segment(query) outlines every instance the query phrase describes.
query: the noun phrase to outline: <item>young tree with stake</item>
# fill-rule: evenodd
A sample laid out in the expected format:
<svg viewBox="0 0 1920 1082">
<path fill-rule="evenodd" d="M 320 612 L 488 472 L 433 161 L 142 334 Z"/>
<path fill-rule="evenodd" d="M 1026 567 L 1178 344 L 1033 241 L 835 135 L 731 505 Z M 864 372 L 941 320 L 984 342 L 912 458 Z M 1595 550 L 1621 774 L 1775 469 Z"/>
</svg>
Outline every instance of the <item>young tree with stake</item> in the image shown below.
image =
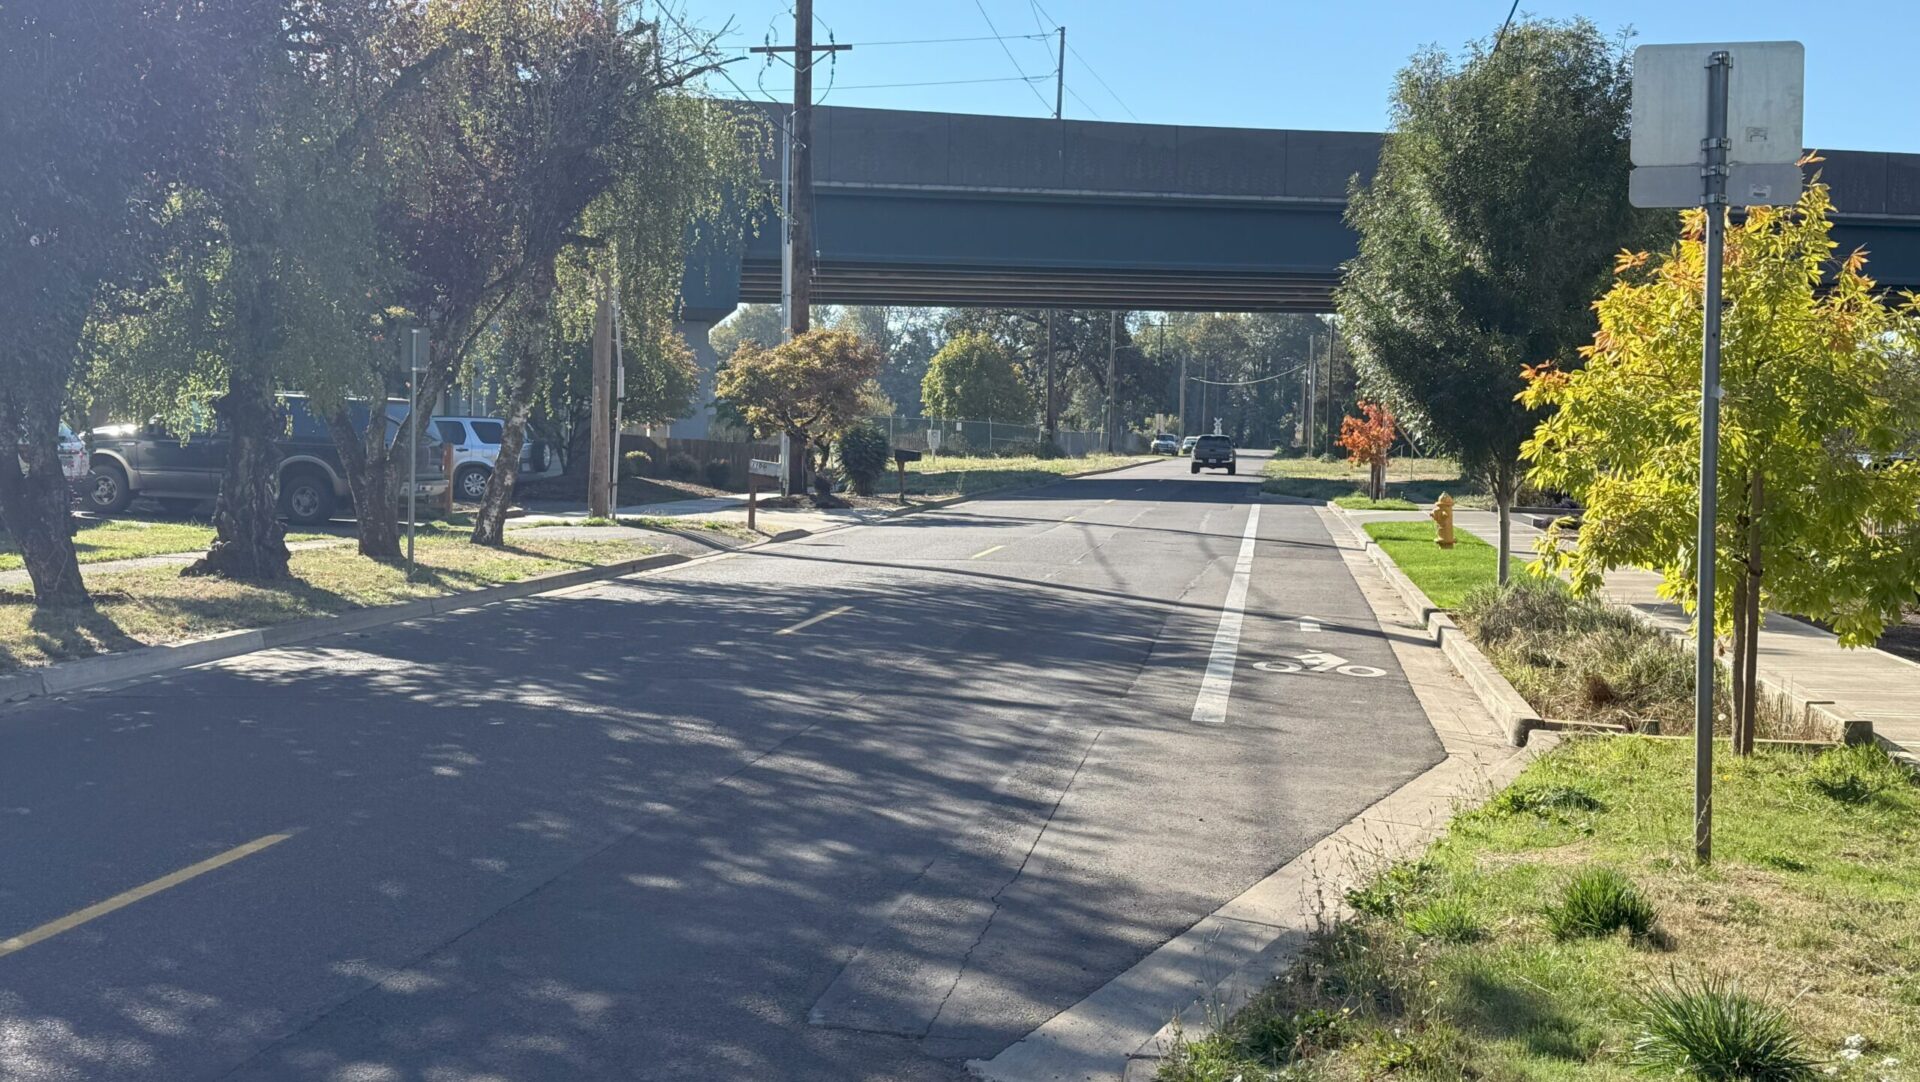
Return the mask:
<svg viewBox="0 0 1920 1082">
<path fill-rule="evenodd" d="M 1912 600 L 1920 574 L 1920 462 L 1912 459 L 1920 410 L 1920 304 L 1885 297 L 1865 271 L 1865 252 L 1832 258 L 1829 190 L 1816 180 L 1791 209 L 1754 208 L 1726 234 L 1721 362 L 1723 387 L 1716 548 L 1716 633 L 1732 635 L 1732 734 L 1736 752 L 1749 752 L 1756 736 L 1758 631 L 1768 607 L 1829 621 L 1845 645 L 1869 646 Z M 1661 594 L 1691 607 L 1697 602 L 1694 534 L 1697 529 L 1704 211 L 1685 211 L 1680 240 L 1663 252 L 1622 254 L 1615 286 L 1598 302 L 1599 326 L 1579 368 L 1543 364 L 1527 370 L 1524 404 L 1553 411 L 1522 448 L 1536 483 L 1568 492 L 1585 507 L 1577 544 L 1567 549 L 1555 531 L 1542 540 L 1542 570 L 1567 573 L 1577 591 L 1595 591 L 1609 568 L 1640 565 L 1661 572 Z"/>
</svg>

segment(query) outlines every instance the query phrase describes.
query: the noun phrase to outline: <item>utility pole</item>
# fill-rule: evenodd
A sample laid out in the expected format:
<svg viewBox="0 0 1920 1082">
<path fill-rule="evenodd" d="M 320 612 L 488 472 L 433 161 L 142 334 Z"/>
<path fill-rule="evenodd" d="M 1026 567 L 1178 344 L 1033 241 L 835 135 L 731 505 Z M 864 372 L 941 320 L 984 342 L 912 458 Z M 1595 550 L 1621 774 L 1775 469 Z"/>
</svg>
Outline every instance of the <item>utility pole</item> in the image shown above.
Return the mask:
<svg viewBox="0 0 1920 1082">
<path fill-rule="evenodd" d="M 1107 369 L 1107 399 L 1105 417 L 1105 448 L 1110 454 L 1115 449 L 1113 431 L 1117 398 L 1115 383 L 1116 372 L 1117 335 L 1118 315 L 1116 310 L 1110 313 L 1110 330 L 1109 361 Z"/>
<path fill-rule="evenodd" d="M 1045 398 L 1043 416 L 1046 437 L 1049 442 L 1057 442 L 1057 422 L 1055 388 L 1055 360 L 1054 311 L 1050 307 L 1046 312 Z"/>
<path fill-rule="evenodd" d="M 591 344 L 592 367 L 590 413 L 591 422 L 588 507 L 590 516 L 603 519 L 612 517 L 610 470 L 613 454 L 610 446 L 613 390 L 612 309 L 609 284 L 604 273 L 596 283 L 598 295 Z"/>
<path fill-rule="evenodd" d="M 791 336 L 804 333 L 810 328 L 810 291 L 814 249 L 811 234 L 812 199 L 811 136 L 812 78 L 816 52 L 850 51 L 851 45 L 813 45 L 813 0 L 796 0 L 794 45 L 751 47 L 750 53 L 766 54 L 793 53 L 794 107 L 787 129 L 786 265 L 788 284 L 788 329 Z"/>
<path fill-rule="evenodd" d="M 1316 336 L 1308 335 L 1307 396 L 1304 420 L 1307 449 L 1309 456 L 1317 454 L 1316 448 L 1318 405 L 1317 401 L 1318 381 L 1318 362 L 1315 356 Z"/>
<path fill-rule="evenodd" d="M 1057 28 L 1058 44 L 1058 56 L 1056 70 L 1056 97 L 1054 119 L 1058 120 L 1062 119 L 1062 110 L 1064 86 L 1064 61 L 1066 53 L 1066 29 L 1063 25 Z"/>
<path fill-rule="evenodd" d="M 1327 350 L 1327 418 L 1326 429 L 1327 451 L 1331 454 L 1335 433 L 1335 408 L 1334 395 L 1335 375 L 1334 336 L 1330 328 L 1328 333 Z"/>
</svg>

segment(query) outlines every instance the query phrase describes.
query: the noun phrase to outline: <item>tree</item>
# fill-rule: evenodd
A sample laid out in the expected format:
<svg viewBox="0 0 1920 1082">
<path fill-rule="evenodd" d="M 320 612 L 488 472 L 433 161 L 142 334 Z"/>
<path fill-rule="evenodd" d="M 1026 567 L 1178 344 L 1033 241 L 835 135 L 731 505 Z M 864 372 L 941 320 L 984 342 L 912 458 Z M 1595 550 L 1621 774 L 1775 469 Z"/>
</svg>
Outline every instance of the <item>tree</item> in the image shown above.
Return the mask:
<svg viewBox="0 0 1920 1082">
<path fill-rule="evenodd" d="M 780 319 L 780 306 L 768 304 L 744 304 L 724 320 L 713 327 L 709 334 L 709 343 L 719 356 L 730 357 L 745 343 L 750 342 L 762 349 L 769 349 L 785 340 L 785 326 Z"/>
<path fill-rule="evenodd" d="M 1347 217 L 1361 238 L 1335 299 L 1367 392 L 1382 399 L 1421 441 L 1454 453 L 1487 483 L 1499 507 L 1501 580 L 1507 578 L 1511 508 L 1518 482 L 1517 450 L 1538 419 L 1518 397 L 1522 364 L 1572 361 L 1591 329 L 1590 304 L 1605 284 L 1612 255 L 1638 238 L 1652 219 L 1633 210 L 1626 201 L 1629 59 L 1624 42 L 1604 39 L 1589 21 L 1529 20 L 1512 25 L 1500 43 L 1476 42 L 1460 62 L 1435 48 L 1418 53 L 1400 74 L 1393 95 L 1392 124 L 1372 183 L 1353 185 Z"/>
<path fill-rule="evenodd" d="M 283 382 L 297 382 L 341 399 L 352 381 L 336 377 L 343 358 L 371 354 L 382 317 L 379 299 L 391 262 L 375 228 L 378 180 L 383 174 L 380 127 L 455 47 L 445 41 L 409 55 L 397 47 L 415 39 L 419 10 L 406 5 L 307 0 L 286 16 L 284 35 L 258 45 L 216 110 L 222 149 L 200 186 L 221 230 L 224 258 L 216 285 L 218 318 L 202 328 L 202 338 L 219 341 L 226 371 L 223 393 L 210 403 L 228 437 L 227 459 L 213 521 L 217 535 L 204 556 L 184 572 L 247 580 L 285 579 L 290 559 L 276 505 L 278 454 L 274 442 L 285 428 L 274 394 Z M 384 387 L 376 387 L 368 440 L 385 441 Z M 387 515 L 384 499 L 370 507 L 368 494 L 356 490 L 363 522 Z"/>
<path fill-rule="evenodd" d="M 1733 736 L 1739 752 L 1751 750 L 1757 697 L 1755 638 L 1766 607 L 1830 621 L 1844 645 L 1870 645 L 1912 599 L 1920 574 L 1920 461 L 1911 459 L 1920 409 L 1920 303 L 1889 305 L 1864 272 L 1865 252 L 1833 260 L 1827 188 L 1816 181 L 1791 210 L 1754 209 L 1727 233 L 1721 365 L 1723 387 L 1714 634 L 1733 634 Z M 1525 402 L 1554 410 L 1522 448 L 1536 483 L 1568 491 L 1585 507 L 1577 545 L 1565 550 L 1554 533 L 1542 542 L 1542 569 L 1568 573 L 1576 591 L 1593 592 L 1609 568 L 1640 565 L 1660 571 L 1662 595 L 1695 606 L 1704 215 L 1689 210 L 1678 242 L 1660 254 L 1622 254 L 1616 284 L 1597 304 L 1599 323 L 1580 370 L 1545 364 L 1529 369 Z"/>
<path fill-rule="evenodd" d="M 1033 404 L 1008 350 L 983 332 L 967 332 L 951 338 L 932 358 L 921 385 L 921 399 L 930 416 L 954 419 L 997 419 L 1022 422 L 1032 416 Z"/>
<path fill-rule="evenodd" d="M 746 341 L 721 369 L 717 379 L 717 393 L 736 407 L 761 435 L 783 432 L 792 440 L 789 486 L 794 492 L 805 489 L 809 444 L 826 442 L 862 418 L 868 383 L 876 377 L 883 363 L 879 352 L 861 338 L 843 331 L 813 330 L 768 349 Z"/>
<path fill-rule="evenodd" d="M 1369 497 L 1375 500 L 1384 499 L 1386 494 L 1386 470 L 1390 451 L 1398 435 L 1393 413 L 1378 403 L 1363 400 L 1360 404 L 1363 417 L 1343 417 L 1338 444 L 1348 451 L 1350 463 L 1369 466 Z"/>
<path fill-rule="evenodd" d="M 208 104 L 248 58 L 215 53 L 232 42 L 271 41 L 281 34 L 282 4 L 243 0 L 101 0 L 87 4 L 32 2 L 0 5 L 0 159 L 0 310 L 7 313 L 7 331 L 0 339 L 0 522 L 16 540 L 39 605 L 87 603 L 69 530 L 67 488 L 54 452 L 60 414 L 88 319 L 104 288 L 128 285 L 150 271 L 164 231 L 161 219 L 179 181 L 206 162 L 210 136 Z"/>
</svg>

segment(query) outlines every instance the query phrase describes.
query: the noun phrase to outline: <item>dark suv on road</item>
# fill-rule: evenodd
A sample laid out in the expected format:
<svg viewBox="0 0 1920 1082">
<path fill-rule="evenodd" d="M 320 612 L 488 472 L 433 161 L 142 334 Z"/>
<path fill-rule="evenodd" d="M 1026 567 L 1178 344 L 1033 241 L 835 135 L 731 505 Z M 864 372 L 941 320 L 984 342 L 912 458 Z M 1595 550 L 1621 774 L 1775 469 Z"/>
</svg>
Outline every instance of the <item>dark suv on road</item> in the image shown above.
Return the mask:
<svg viewBox="0 0 1920 1082">
<path fill-rule="evenodd" d="M 1235 450 L 1230 438 L 1224 435 L 1210 434 L 1198 436 L 1191 452 L 1190 472 L 1196 474 L 1203 468 L 1221 468 L 1231 475 L 1236 473 L 1236 463 Z"/>
<path fill-rule="evenodd" d="M 81 488 L 84 507 L 102 515 L 123 511 L 137 497 L 153 498 L 170 513 L 185 514 L 217 496 L 225 468 L 229 439 L 222 425 L 178 436 L 157 419 L 142 425 L 124 424 L 95 428 L 89 435 L 91 470 Z M 304 395 L 282 395 L 279 399 L 288 424 L 285 435 L 275 442 L 280 455 L 279 496 L 281 514 L 302 526 L 323 523 L 352 500 L 337 448 L 325 423 L 309 411 Z M 422 424 L 416 495 L 422 502 L 440 498 L 447 492 L 446 449 L 430 424 Z M 406 400 L 390 400 L 384 405 L 389 443 L 403 434 L 408 408 Z M 363 430 L 368 422 L 368 406 L 355 402 L 349 408 L 353 423 Z M 407 480 L 403 471 L 395 491 L 404 506 Z"/>
</svg>

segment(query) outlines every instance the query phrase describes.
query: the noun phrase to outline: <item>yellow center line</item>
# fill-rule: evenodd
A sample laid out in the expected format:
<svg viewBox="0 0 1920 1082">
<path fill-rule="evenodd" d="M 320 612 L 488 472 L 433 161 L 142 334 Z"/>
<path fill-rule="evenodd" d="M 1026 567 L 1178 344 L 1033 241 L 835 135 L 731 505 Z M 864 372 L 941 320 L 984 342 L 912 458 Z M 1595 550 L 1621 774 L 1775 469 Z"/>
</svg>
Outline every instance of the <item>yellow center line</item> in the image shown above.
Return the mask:
<svg viewBox="0 0 1920 1082">
<path fill-rule="evenodd" d="M 818 623 L 849 611 L 853 607 L 850 605 L 842 605 L 801 621 L 788 627 L 775 632 L 776 635 L 785 635 L 797 632 Z"/>
<path fill-rule="evenodd" d="M 264 836 L 149 882 L 0 942 L 0 958 L 71 930 L 86 923 L 270 847 L 291 837 L 288 832 Z"/>
<path fill-rule="evenodd" d="M 979 559 L 1005 548 L 1004 544 L 995 545 L 972 555 L 968 559 Z"/>
</svg>

